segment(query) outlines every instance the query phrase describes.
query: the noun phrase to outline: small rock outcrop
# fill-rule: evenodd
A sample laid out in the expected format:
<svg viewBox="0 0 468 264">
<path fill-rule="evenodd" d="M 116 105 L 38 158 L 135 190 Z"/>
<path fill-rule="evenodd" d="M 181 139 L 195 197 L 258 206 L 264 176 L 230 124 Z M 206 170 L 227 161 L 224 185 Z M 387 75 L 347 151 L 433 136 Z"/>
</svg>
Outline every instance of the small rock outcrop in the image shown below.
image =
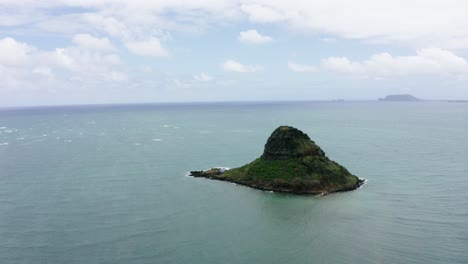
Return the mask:
<svg viewBox="0 0 468 264">
<path fill-rule="evenodd" d="M 300 194 L 325 194 L 333 192 L 346 191 L 355 189 L 362 185 L 364 181 L 353 175 L 345 168 L 327 157 L 322 149 L 303 132 L 291 126 L 279 126 L 271 135 L 268 139 L 262 156 L 248 164 L 241 167 L 228 170 L 221 168 L 214 168 L 204 171 L 191 171 L 190 175 L 194 177 L 201 177 L 232 182 L 263 190 Z"/>
</svg>

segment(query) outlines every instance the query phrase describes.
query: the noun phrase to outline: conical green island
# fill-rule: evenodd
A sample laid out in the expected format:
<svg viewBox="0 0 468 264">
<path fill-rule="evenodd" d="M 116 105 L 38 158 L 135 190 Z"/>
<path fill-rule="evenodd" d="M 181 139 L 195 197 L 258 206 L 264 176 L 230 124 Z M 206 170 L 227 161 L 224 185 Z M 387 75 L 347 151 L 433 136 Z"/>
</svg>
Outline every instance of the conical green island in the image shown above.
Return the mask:
<svg viewBox="0 0 468 264">
<path fill-rule="evenodd" d="M 241 167 L 227 170 L 220 168 L 214 168 L 204 171 L 191 171 L 190 175 L 196 177 L 202 177 L 232 182 L 263 190 L 300 194 L 325 194 L 333 192 L 346 191 L 355 189 L 362 185 L 364 181 L 353 175 L 344 167 L 329 159 L 325 154 L 323 150 L 310 139 L 308 135 L 293 127 L 287 126 L 279 126 L 271 135 L 268 139 L 262 156 L 248 164 Z"/>
</svg>

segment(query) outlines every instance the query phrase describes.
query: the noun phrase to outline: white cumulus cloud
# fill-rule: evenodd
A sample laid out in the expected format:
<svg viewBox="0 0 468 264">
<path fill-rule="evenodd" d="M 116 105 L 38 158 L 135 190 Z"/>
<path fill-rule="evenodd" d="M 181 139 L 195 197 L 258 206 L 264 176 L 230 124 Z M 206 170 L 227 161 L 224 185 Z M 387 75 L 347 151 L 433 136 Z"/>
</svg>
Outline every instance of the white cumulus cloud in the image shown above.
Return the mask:
<svg viewBox="0 0 468 264">
<path fill-rule="evenodd" d="M 317 68 L 315 66 L 303 64 L 299 64 L 292 62 L 288 62 L 288 69 L 294 72 L 316 72 L 317 70 Z"/>
<path fill-rule="evenodd" d="M 236 72 L 241 73 L 255 72 L 259 71 L 263 69 L 263 67 L 258 65 L 246 65 L 236 61 L 232 60 L 228 60 L 222 64 L 221 65 L 222 68 L 226 71 Z"/>
<path fill-rule="evenodd" d="M 159 39 L 155 37 L 151 37 L 150 39 L 143 41 L 130 41 L 125 43 L 125 44 L 129 51 L 135 54 L 140 56 L 163 57 L 168 56 L 168 52 L 161 44 Z"/>
<path fill-rule="evenodd" d="M 30 45 L 15 40 L 15 39 L 9 37 L 5 37 L 7 38 L 0 39 L 0 65 L 12 66 L 24 64 L 28 62 L 30 58 L 30 54 L 31 54 L 37 49 Z"/>
<path fill-rule="evenodd" d="M 95 50 L 109 51 L 113 51 L 116 49 L 110 42 L 108 38 L 104 37 L 105 38 L 100 38 L 94 37 L 88 34 L 75 34 L 73 38 L 73 42 L 77 45 L 86 49 Z"/>
<path fill-rule="evenodd" d="M 468 63 L 464 58 L 460 57 L 449 51 L 436 48 L 427 48 L 416 51 L 416 55 L 406 56 L 393 56 L 388 53 L 381 53 L 373 55 L 368 59 L 363 61 L 352 61 L 345 57 L 332 57 L 321 60 L 321 67 L 328 70 L 347 74 L 363 76 L 378 77 L 396 76 L 417 75 L 445 75 L 449 74 L 460 75 L 468 74 Z"/>
<path fill-rule="evenodd" d="M 255 22 L 265 23 L 278 22 L 287 19 L 285 15 L 274 7 L 274 4 L 270 5 L 256 4 L 255 1 L 250 1 L 253 3 L 245 4 L 241 4 L 241 10 L 248 15 L 250 21 Z"/>
<path fill-rule="evenodd" d="M 244 43 L 259 44 L 271 42 L 273 39 L 269 36 L 259 34 L 256 30 L 252 29 L 250 30 L 240 32 L 239 36 L 239 40 Z"/>
</svg>

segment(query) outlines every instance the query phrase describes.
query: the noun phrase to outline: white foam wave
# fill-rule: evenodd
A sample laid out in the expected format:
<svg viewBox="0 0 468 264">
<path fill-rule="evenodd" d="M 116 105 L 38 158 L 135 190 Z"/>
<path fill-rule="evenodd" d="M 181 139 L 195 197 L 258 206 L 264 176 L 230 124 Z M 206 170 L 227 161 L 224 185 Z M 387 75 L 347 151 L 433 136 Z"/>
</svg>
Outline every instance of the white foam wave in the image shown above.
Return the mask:
<svg viewBox="0 0 468 264">
<path fill-rule="evenodd" d="M 5 143 L 0 143 L 0 146 L 10 145 L 9 144 L 8 142 L 3 142 Z"/>
<path fill-rule="evenodd" d="M 232 169 L 230 167 L 216 166 L 215 166 L 207 169 L 206 170 L 214 169 L 223 170 L 222 172 Z"/>
<path fill-rule="evenodd" d="M 69 143 L 73 141 L 71 139 L 67 139 L 63 141 Z"/>
<path fill-rule="evenodd" d="M 24 140 L 26 138 L 22 137 L 18 137 L 18 138 L 15 139 L 17 140 Z"/>
<path fill-rule="evenodd" d="M 152 141 L 159 142 L 163 140 L 158 138 L 153 138 L 155 139 L 152 139 Z"/>
<path fill-rule="evenodd" d="M 176 129 L 181 128 L 175 125 L 165 124 L 163 125 L 162 126 L 162 127 L 167 128 L 172 128 Z"/>
<path fill-rule="evenodd" d="M 363 183 L 359 188 L 360 188 L 368 183 L 369 180 L 366 178 L 360 178 L 365 181 Z"/>
<path fill-rule="evenodd" d="M 206 169 L 202 170 L 205 171 L 213 169 L 216 169 L 223 170 L 222 172 L 232 169 L 229 167 L 216 166 L 214 167 L 213 167 Z M 186 171 L 185 176 L 188 176 L 186 177 L 190 176 L 190 171 L 188 172 L 187 173 Z"/>
<path fill-rule="evenodd" d="M 0 130 L 7 129 L 7 127 L 0 127 Z"/>
</svg>

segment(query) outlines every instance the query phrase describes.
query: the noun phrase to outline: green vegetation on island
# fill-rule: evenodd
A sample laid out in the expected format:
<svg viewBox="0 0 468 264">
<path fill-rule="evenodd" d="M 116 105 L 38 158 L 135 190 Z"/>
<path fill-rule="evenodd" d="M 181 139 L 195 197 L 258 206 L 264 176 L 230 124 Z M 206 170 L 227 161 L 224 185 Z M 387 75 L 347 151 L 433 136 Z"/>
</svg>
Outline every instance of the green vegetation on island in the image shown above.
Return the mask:
<svg viewBox="0 0 468 264">
<path fill-rule="evenodd" d="M 362 185 L 363 181 L 349 172 L 346 168 L 331 160 L 325 155 L 324 151 L 309 138 L 308 135 L 297 129 L 289 126 L 281 126 L 274 131 L 268 139 L 262 156 L 255 160 L 241 167 L 227 170 L 215 168 L 205 171 L 191 171 L 190 175 L 196 177 L 202 177 L 232 182 L 263 190 L 283 192 L 299 194 L 325 194 L 333 192 L 352 190 L 357 188 Z"/>
</svg>

